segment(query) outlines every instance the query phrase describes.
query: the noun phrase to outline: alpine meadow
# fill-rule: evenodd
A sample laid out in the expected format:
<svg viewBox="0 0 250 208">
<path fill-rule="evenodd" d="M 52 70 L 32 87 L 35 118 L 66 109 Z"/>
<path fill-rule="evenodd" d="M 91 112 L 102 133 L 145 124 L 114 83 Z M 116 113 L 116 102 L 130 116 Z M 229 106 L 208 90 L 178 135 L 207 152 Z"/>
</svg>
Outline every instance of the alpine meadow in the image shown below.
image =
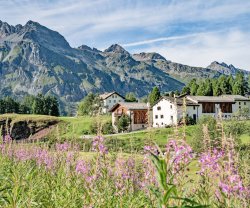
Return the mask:
<svg viewBox="0 0 250 208">
<path fill-rule="evenodd" d="M 25 0 L 13 1 L 1 0 L 0 5 L 1 16 L 0 21 L 0 207 L 7 208 L 189 208 L 250 208 L 250 29 L 250 2 L 242 0 L 212 0 L 207 2 L 200 0 L 157 0 L 153 1 L 145 0 L 126 1 L 120 0 L 55 0 L 51 1 Z"/>
</svg>

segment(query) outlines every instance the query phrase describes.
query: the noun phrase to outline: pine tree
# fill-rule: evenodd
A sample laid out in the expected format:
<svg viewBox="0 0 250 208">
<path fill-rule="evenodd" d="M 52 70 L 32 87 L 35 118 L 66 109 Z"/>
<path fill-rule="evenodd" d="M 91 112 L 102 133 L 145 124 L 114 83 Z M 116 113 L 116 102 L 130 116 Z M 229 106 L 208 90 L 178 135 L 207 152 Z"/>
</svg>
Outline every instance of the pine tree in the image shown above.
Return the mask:
<svg viewBox="0 0 250 208">
<path fill-rule="evenodd" d="M 212 96 L 213 94 L 213 88 L 212 83 L 210 79 L 206 79 L 205 82 L 205 93 L 203 93 L 207 96 Z"/>
<path fill-rule="evenodd" d="M 158 88 L 159 87 L 154 87 L 152 91 L 149 96 L 149 102 L 152 107 L 158 99 L 159 101 L 159 99 L 161 96 L 160 92 Z"/>
<path fill-rule="evenodd" d="M 222 91 L 217 80 L 214 80 L 213 83 L 213 96 L 218 96 L 222 94 Z"/>
<path fill-rule="evenodd" d="M 244 95 L 246 90 L 246 84 L 243 73 L 237 73 L 236 76 L 234 84 L 232 89 L 233 93 L 233 94 L 238 95 Z"/>
<path fill-rule="evenodd" d="M 181 93 L 184 94 L 188 94 L 189 95 L 191 91 L 189 86 L 185 86 L 185 88 L 184 86 Z"/>
<path fill-rule="evenodd" d="M 203 82 L 201 82 L 198 88 L 196 95 L 201 96 L 205 96 L 206 94 L 206 90 L 205 83 Z"/>
<path fill-rule="evenodd" d="M 191 95 L 196 95 L 197 91 L 199 87 L 200 86 L 196 83 L 196 79 L 192 79 L 194 80 L 191 80 L 189 87 L 190 85 L 190 91 Z"/>
</svg>

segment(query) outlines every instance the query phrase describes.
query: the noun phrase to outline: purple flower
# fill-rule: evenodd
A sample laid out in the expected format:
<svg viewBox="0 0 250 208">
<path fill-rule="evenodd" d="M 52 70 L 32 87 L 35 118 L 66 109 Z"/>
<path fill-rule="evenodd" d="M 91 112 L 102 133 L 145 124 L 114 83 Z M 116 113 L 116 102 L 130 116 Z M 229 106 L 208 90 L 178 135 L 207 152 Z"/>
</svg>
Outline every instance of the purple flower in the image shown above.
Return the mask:
<svg viewBox="0 0 250 208">
<path fill-rule="evenodd" d="M 8 134 L 4 136 L 3 137 L 3 142 L 6 143 L 10 143 L 12 140 L 11 136 Z"/>
<path fill-rule="evenodd" d="M 65 142 L 63 144 L 57 143 L 56 146 L 56 150 L 59 151 L 68 151 L 70 149 L 71 145 L 69 143 Z"/>
<path fill-rule="evenodd" d="M 99 152 L 99 153 L 103 154 L 103 155 L 108 153 L 108 149 L 105 147 L 104 142 L 104 137 L 100 136 L 98 136 L 93 139 L 92 147 L 93 151 Z"/>
</svg>

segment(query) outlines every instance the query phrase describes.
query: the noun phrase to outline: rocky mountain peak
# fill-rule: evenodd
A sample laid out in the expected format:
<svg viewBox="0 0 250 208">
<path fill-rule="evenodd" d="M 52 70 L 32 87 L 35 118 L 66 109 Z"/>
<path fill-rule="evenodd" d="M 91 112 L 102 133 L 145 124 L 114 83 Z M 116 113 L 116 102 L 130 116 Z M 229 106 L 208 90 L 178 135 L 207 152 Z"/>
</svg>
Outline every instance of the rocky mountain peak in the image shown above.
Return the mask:
<svg viewBox="0 0 250 208">
<path fill-rule="evenodd" d="M 8 24 L 8 23 L 0 21 L 0 38 L 3 38 L 8 36 L 14 33 L 15 31 L 16 30 L 14 26 Z"/>
<path fill-rule="evenodd" d="M 135 54 L 134 53 L 133 58 L 138 61 L 149 61 L 158 60 L 162 60 L 166 61 L 166 60 L 163 56 L 159 54 L 154 52 L 150 53 L 141 52 L 143 53 Z"/>
<path fill-rule="evenodd" d="M 92 51 L 91 47 L 90 47 L 86 45 L 82 45 L 78 47 L 78 49 L 83 50 L 87 50 Z"/>
<path fill-rule="evenodd" d="M 114 44 L 112 45 L 103 52 L 111 52 L 118 53 L 129 54 L 123 47 L 117 44 Z"/>
<path fill-rule="evenodd" d="M 218 63 L 220 62 L 215 61 L 213 62 L 206 68 L 214 70 L 226 75 L 236 75 L 238 71 L 239 72 L 243 72 L 244 74 L 248 74 L 250 73 L 245 70 L 239 69 L 235 67 L 231 64 L 229 64 L 229 65 L 224 62 Z"/>
</svg>

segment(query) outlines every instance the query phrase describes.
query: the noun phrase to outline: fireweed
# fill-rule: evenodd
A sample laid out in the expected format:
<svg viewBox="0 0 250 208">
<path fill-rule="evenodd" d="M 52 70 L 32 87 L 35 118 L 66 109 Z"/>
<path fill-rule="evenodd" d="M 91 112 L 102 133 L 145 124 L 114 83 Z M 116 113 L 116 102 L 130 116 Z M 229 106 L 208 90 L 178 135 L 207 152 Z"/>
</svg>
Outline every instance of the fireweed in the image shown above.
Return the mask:
<svg viewBox="0 0 250 208">
<path fill-rule="evenodd" d="M 145 155 L 143 161 L 138 161 L 133 157 L 125 158 L 119 155 L 112 158 L 105 145 L 104 137 L 99 136 L 93 139 L 92 148 L 95 156 L 90 159 L 84 159 L 78 146 L 68 143 L 58 143 L 50 147 L 18 143 L 20 144 L 13 143 L 11 137 L 7 136 L 0 145 L 0 160 L 1 164 L 0 171 L 0 194 L 0 207 L 6 207 L 10 206 L 29 207 L 141 207 L 155 207 L 158 205 L 162 207 L 206 207 L 201 204 L 209 205 L 212 207 L 218 206 L 223 207 L 230 207 L 233 202 L 235 207 L 248 207 L 249 189 L 244 183 L 237 168 L 237 164 L 234 160 L 235 153 L 232 147 L 230 151 L 214 149 L 195 157 L 191 148 L 184 140 L 171 140 L 166 144 L 166 148 L 162 150 L 156 147 L 148 146 L 145 147 Z M 197 163 L 198 159 L 200 166 L 198 173 L 197 178 L 210 180 L 209 186 L 213 191 L 212 200 L 207 203 L 203 203 L 199 198 L 197 190 L 192 190 L 190 187 L 191 180 L 189 167 L 191 162 Z M 12 180 L 6 180 L 7 177 Z"/>
</svg>

